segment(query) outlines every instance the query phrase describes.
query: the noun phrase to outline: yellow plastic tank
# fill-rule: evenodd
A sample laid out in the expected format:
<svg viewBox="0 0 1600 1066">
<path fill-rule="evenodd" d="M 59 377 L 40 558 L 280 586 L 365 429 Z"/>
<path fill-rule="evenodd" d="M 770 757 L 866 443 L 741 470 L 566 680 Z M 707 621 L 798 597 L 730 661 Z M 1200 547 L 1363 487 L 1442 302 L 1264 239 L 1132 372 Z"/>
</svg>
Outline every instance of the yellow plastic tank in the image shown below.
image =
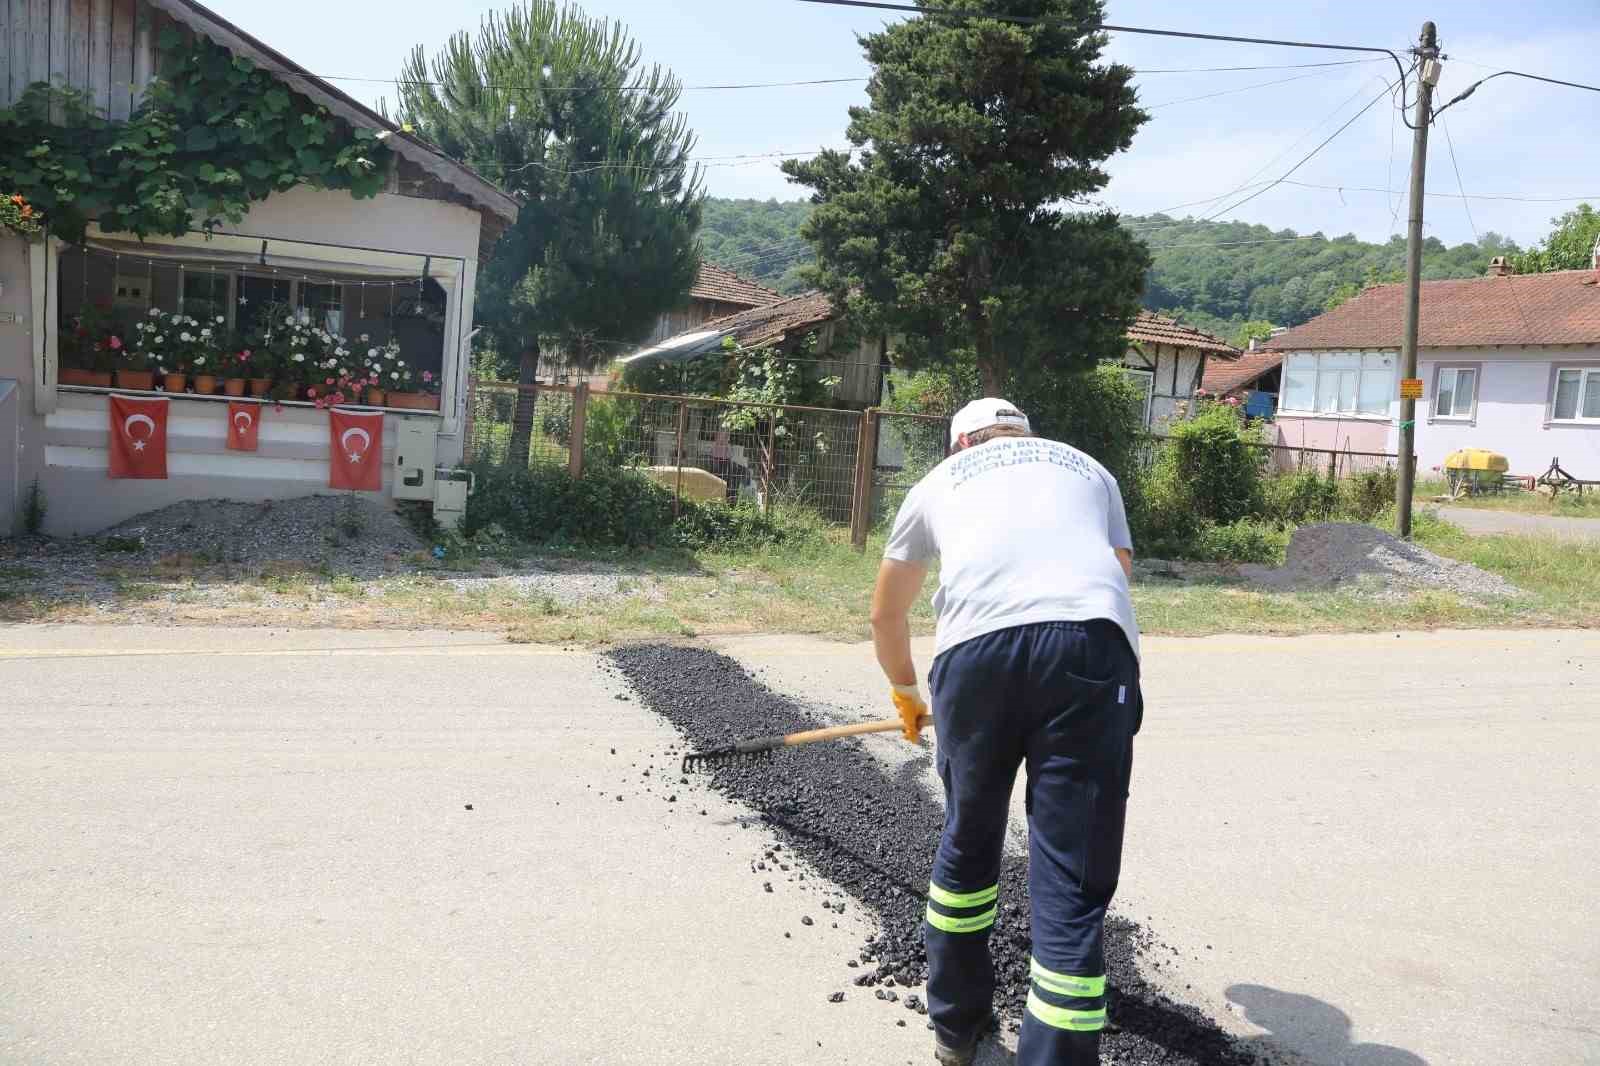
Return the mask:
<svg viewBox="0 0 1600 1066">
<path fill-rule="evenodd" d="M 1474 448 L 1464 448 L 1451 453 L 1444 460 L 1445 470 L 1474 471 L 1503 474 L 1509 472 L 1509 462 L 1505 456 L 1486 449 Z"/>
</svg>

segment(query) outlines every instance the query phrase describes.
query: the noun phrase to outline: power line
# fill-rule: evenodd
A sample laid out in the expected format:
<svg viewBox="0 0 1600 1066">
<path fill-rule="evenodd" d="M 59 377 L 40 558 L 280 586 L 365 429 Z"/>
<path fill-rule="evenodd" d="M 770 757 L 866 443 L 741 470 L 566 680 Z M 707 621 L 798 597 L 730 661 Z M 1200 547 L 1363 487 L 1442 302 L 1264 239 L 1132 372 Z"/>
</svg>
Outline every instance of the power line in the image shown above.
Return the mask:
<svg viewBox="0 0 1600 1066">
<path fill-rule="evenodd" d="M 1464 189 L 1464 184 L 1453 144 L 1453 139 L 1446 123 L 1440 120 L 1441 127 L 1444 131 L 1454 172 L 1457 180 L 1461 200 L 1470 228 L 1473 232 L 1475 244 L 1481 245 L 1482 241 L 1471 212 L 1470 203 Z M 1511 296 L 1512 302 L 1530 336 L 1535 334 L 1514 283 L 1506 287 Z"/>
<path fill-rule="evenodd" d="M 1393 60 L 1400 75 L 1400 84 L 1405 85 L 1406 72 L 1398 54 L 1387 48 L 1203 33 L 1102 23 L 1092 28 L 1093 32 L 1121 33 L 1195 40 L 1328 50 L 1364 52 L 1386 55 Z M 1076 30 L 1081 28 L 1076 22 L 1062 17 L 1044 16 L 1024 16 L 982 11 L 952 10 L 876 0 L 797 0 L 797 2 L 851 8 L 886 10 L 937 18 L 996 21 L 1020 25 L 1055 26 Z"/>
<path fill-rule="evenodd" d="M 1145 110 L 1154 110 L 1177 105 L 1207 100 L 1254 90 L 1327 75 L 1339 72 L 1326 70 L 1243 86 L 1237 87 L 1196 96 L 1146 105 L 1138 105 Z"/>
<path fill-rule="evenodd" d="M 857 76 L 772 82 L 716 84 L 677 86 L 678 91 L 688 92 L 745 90 L 818 86 L 866 82 L 868 78 Z M 441 81 L 405 78 L 384 78 L 307 73 L 262 66 L 258 68 L 277 75 L 307 79 L 393 85 L 398 89 L 402 87 L 448 87 L 454 84 Z M 659 91 L 661 87 L 634 85 L 570 85 L 485 83 L 473 87 L 503 91 L 582 92 L 615 91 L 628 92 Z"/>
<path fill-rule="evenodd" d="M 1213 218 L 1229 213 L 1256 198 L 1285 181 L 1296 171 L 1346 130 L 1380 100 L 1391 92 L 1395 86 L 1389 85 L 1371 100 L 1360 110 L 1297 162 L 1279 178 L 1208 217 Z"/>
<path fill-rule="evenodd" d="M 1513 70 L 1501 70 L 1476 81 L 1441 107 L 1433 111 L 1434 118 L 1471 95 L 1482 85 L 1496 78 L 1510 76 L 1565 87 L 1600 93 L 1600 86 L 1586 84 Z"/>
<path fill-rule="evenodd" d="M 1175 68 L 1134 68 L 1134 73 L 1142 75 L 1155 74 L 1243 72 L 1252 71 L 1290 70 L 1349 66 L 1381 61 L 1379 58 L 1369 59 L 1347 60 L 1300 64 Z"/>
</svg>

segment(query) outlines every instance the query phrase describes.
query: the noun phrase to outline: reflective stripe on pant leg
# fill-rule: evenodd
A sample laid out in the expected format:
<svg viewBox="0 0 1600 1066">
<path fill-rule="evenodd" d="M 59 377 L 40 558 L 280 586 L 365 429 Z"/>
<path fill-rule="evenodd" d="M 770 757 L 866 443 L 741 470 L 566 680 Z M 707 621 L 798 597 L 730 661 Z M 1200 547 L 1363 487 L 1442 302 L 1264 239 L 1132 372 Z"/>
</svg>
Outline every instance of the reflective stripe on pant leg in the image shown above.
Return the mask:
<svg viewBox="0 0 1600 1066">
<path fill-rule="evenodd" d="M 1105 1006 L 1105 975 L 1086 976 L 1065 974 L 1048 969 L 1034 957 L 1030 962 L 1032 984 L 1027 1003 L 1028 1012 L 1045 1024 L 1057 1029 L 1078 1032 L 1098 1031 L 1105 1027 L 1107 1018 Z"/>
<path fill-rule="evenodd" d="M 1091 1010 L 1084 1010 L 1061 1007 L 1045 1001 L 1036 989 L 1031 989 L 1027 1002 L 1028 1013 L 1041 1022 L 1055 1029 L 1080 1032 L 1099 1031 L 1106 1026 L 1106 1012 L 1104 1006 Z"/>
<path fill-rule="evenodd" d="M 971 893 L 955 893 L 930 882 L 926 918 L 931 927 L 947 933 L 971 933 L 986 930 L 994 924 L 997 910 L 998 884 Z"/>
</svg>

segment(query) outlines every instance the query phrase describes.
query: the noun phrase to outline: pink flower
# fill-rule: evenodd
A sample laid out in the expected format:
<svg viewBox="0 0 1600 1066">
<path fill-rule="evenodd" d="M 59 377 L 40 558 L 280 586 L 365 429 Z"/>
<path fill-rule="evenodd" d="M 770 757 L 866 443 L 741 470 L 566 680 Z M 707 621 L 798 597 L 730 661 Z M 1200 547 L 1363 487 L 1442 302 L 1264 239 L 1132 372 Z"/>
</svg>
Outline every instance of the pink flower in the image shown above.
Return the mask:
<svg viewBox="0 0 1600 1066">
<path fill-rule="evenodd" d="M 424 382 L 433 382 L 433 375 L 431 371 L 423 371 L 422 378 Z"/>
<path fill-rule="evenodd" d="M 123 346 L 123 344 L 119 337 L 114 335 L 108 338 L 108 346 L 113 350 L 120 350 Z"/>
<path fill-rule="evenodd" d="M 334 385 L 336 379 L 330 378 L 325 379 L 325 385 L 330 386 Z"/>
<path fill-rule="evenodd" d="M 246 362 L 250 360 L 252 354 L 250 350 L 243 350 L 239 355 L 240 362 Z"/>
<path fill-rule="evenodd" d="M 307 390 L 308 397 L 315 399 L 317 395 L 317 391 L 315 387 L 309 387 Z"/>
</svg>

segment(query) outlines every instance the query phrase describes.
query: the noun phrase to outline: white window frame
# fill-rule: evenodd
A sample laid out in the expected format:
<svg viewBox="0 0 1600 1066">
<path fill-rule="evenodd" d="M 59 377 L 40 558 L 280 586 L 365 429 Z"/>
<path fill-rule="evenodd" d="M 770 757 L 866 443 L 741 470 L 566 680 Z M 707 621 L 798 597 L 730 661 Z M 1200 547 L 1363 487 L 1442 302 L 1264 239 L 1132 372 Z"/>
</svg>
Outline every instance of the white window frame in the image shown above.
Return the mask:
<svg viewBox="0 0 1600 1066">
<path fill-rule="evenodd" d="M 1429 423 L 1443 422 L 1475 424 L 1478 410 L 1478 405 L 1483 385 L 1483 366 L 1480 362 L 1436 363 L 1433 375 L 1433 391 L 1426 399 Z M 1474 385 L 1471 403 L 1467 411 L 1461 413 L 1456 406 L 1456 388 L 1462 371 L 1472 372 Z M 1438 414 L 1437 402 L 1443 391 L 1442 380 L 1447 372 L 1455 375 L 1452 391 L 1452 409 L 1450 414 Z"/>
<path fill-rule="evenodd" d="M 1151 370 L 1130 367 L 1119 365 L 1118 369 L 1122 371 L 1125 376 L 1144 379 L 1143 386 L 1144 396 L 1142 422 L 1147 429 L 1151 424 L 1155 371 Z"/>
<path fill-rule="evenodd" d="M 1581 364 L 1577 365 L 1557 365 L 1553 367 L 1547 424 L 1560 426 L 1600 424 L 1600 417 L 1584 417 L 1583 412 L 1584 398 L 1591 379 L 1600 379 L 1600 365 L 1592 364 Z M 1560 377 L 1563 372 L 1579 374 L 1579 381 L 1577 403 L 1573 417 L 1565 418 L 1559 416 L 1555 407 L 1559 390 Z"/>
<path fill-rule="evenodd" d="M 1391 411 L 1365 412 L 1360 410 L 1363 376 L 1371 371 L 1365 365 L 1367 355 L 1393 355 L 1388 351 L 1354 350 L 1332 351 L 1291 352 L 1286 355 L 1282 364 L 1282 380 L 1278 391 L 1277 414 L 1295 417 L 1325 418 L 1343 420 L 1391 421 Z M 1335 368 L 1325 372 L 1331 374 L 1356 373 L 1355 407 L 1349 411 L 1317 409 L 1323 386 L 1323 360 L 1331 356 L 1356 357 L 1356 367 Z M 1290 360 L 1309 357 L 1316 362 L 1312 372 L 1311 405 L 1308 409 L 1289 406 L 1288 378 L 1290 373 Z M 1389 377 L 1392 403 L 1398 367 L 1392 367 L 1384 371 Z"/>
</svg>

